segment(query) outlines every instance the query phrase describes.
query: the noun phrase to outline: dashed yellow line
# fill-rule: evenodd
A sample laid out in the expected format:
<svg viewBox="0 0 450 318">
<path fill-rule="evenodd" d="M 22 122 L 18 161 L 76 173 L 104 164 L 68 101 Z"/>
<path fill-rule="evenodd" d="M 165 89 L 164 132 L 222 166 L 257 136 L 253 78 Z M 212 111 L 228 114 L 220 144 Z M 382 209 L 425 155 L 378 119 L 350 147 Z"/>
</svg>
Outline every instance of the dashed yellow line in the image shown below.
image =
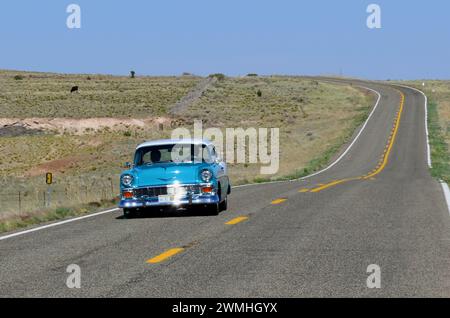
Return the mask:
<svg viewBox="0 0 450 318">
<path fill-rule="evenodd" d="M 181 248 L 173 248 L 163 252 L 163 253 L 148 260 L 145 262 L 152 264 L 161 262 L 183 251 L 185 249 Z"/>
<path fill-rule="evenodd" d="M 271 202 L 271 204 L 276 205 L 274 204 L 279 204 L 284 202 L 288 199 L 282 198 L 278 198 L 280 199 L 276 199 Z"/>
<path fill-rule="evenodd" d="M 393 146 L 395 142 L 399 127 L 404 105 L 405 97 L 403 93 L 399 91 L 401 98 L 399 110 L 397 111 L 396 116 L 393 127 L 390 134 L 388 138 L 388 142 L 384 149 L 382 156 L 377 165 L 373 170 L 366 174 L 362 176 L 356 177 L 337 180 L 328 183 L 323 185 L 319 185 L 315 188 L 310 190 L 310 192 L 316 193 L 331 187 L 337 185 L 351 181 L 364 179 L 374 180 L 373 177 L 383 171 L 386 166 L 388 162 L 389 156 L 392 150 Z"/>
<path fill-rule="evenodd" d="M 186 246 L 182 248 L 175 248 L 169 249 L 166 251 L 154 257 L 147 260 L 146 263 L 153 264 L 159 263 L 164 261 L 173 256 L 184 251 L 186 247 L 187 248 L 191 247 L 194 243 L 191 244 Z M 245 216 L 241 216 L 233 219 L 232 219 L 224 224 L 229 225 L 233 225 L 244 221 L 249 219 L 249 217 Z"/>
<path fill-rule="evenodd" d="M 225 223 L 227 225 L 234 225 L 243 221 L 247 220 L 249 218 L 245 216 L 239 216 L 241 217 L 237 217 Z"/>
<path fill-rule="evenodd" d="M 357 178 L 350 178 L 342 179 L 334 181 L 331 182 L 315 188 L 310 191 L 314 193 L 319 192 L 333 186 L 344 183 L 349 181 L 361 179 L 360 177 L 355 177 Z"/>
</svg>

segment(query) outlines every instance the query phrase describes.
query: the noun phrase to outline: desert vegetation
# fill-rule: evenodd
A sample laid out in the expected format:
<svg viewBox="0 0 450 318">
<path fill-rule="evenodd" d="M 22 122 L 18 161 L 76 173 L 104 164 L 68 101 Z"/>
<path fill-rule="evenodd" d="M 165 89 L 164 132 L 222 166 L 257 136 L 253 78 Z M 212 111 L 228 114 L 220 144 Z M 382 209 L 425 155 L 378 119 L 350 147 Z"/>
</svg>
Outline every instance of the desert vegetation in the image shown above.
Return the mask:
<svg viewBox="0 0 450 318">
<path fill-rule="evenodd" d="M 62 117 L 79 118 L 102 117 L 123 117 L 156 116 L 165 114 L 170 106 L 191 90 L 201 78 L 191 76 L 171 77 L 136 77 L 131 80 L 129 76 L 118 77 L 103 75 L 69 75 L 45 73 L 36 73 L 5 71 L 0 71 L 0 118 L 7 117 L 23 118 L 36 117 Z M 75 86 L 79 87 L 78 92 L 70 94 L 70 89 Z"/>
</svg>

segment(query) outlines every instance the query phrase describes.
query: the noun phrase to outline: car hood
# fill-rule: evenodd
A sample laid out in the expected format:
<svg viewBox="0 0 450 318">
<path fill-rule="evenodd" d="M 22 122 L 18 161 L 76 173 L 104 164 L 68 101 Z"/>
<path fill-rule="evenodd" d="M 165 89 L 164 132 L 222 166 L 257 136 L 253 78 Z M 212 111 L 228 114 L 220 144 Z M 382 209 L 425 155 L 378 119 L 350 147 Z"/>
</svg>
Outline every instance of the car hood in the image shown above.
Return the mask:
<svg viewBox="0 0 450 318">
<path fill-rule="evenodd" d="M 182 183 L 195 183 L 199 182 L 199 171 L 207 166 L 203 164 L 172 164 L 159 164 L 148 166 L 134 167 L 134 175 L 136 179 L 134 185 L 137 187 L 172 184 L 177 182 Z"/>
</svg>

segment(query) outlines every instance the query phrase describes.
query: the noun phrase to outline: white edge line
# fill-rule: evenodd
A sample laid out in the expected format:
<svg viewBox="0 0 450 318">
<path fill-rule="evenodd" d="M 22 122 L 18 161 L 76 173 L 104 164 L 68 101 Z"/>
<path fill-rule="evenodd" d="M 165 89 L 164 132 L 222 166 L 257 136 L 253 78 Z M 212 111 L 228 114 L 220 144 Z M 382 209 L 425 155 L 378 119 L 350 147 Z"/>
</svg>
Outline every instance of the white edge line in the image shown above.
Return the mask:
<svg viewBox="0 0 450 318">
<path fill-rule="evenodd" d="M 351 143 L 347 148 L 335 161 L 325 168 L 321 170 L 310 175 L 295 179 L 289 180 L 272 181 L 268 182 L 258 183 L 253 183 L 242 185 L 234 186 L 231 188 L 237 188 L 249 186 L 264 185 L 262 184 L 281 183 L 290 182 L 307 179 L 322 173 L 328 170 L 338 163 L 345 156 L 355 143 L 365 128 L 370 119 L 377 108 L 379 104 L 381 98 L 381 94 L 377 91 L 373 89 L 363 86 L 354 86 L 356 87 L 360 87 L 376 93 L 378 97 L 376 102 L 371 112 L 356 136 Z M 36 227 L 26 230 L 17 232 L 4 236 L 0 236 L 0 241 L 26 234 L 61 225 L 104 214 L 112 212 L 119 210 L 119 208 L 114 208 L 107 210 L 98 212 L 79 217 L 73 218 L 58 222 L 53 223 L 46 225 Z"/>
<path fill-rule="evenodd" d="M 375 104 L 371 112 L 356 136 L 351 143 L 343 153 L 333 162 L 325 168 L 312 174 L 300 178 L 288 180 L 273 181 L 258 183 L 253 183 L 235 186 L 231 188 L 237 188 L 251 186 L 267 184 L 278 183 L 292 182 L 307 179 L 322 173 L 328 170 L 334 166 L 341 161 L 344 156 L 349 152 L 352 147 L 356 142 L 364 130 L 370 119 L 374 113 L 378 106 L 381 98 L 381 94 L 377 91 L 373 89 L 363 86 L 353 86 L 356 87 L 360 87 L 368 90 L 374 92 L 378 96 Z"/>
<path fill-rule="evenodd" d="M 449 214 L 450 216 L 450 190 L 447 184 L 447 183 L 442 181 L 441 183 L 440 181 L 444 194 L 448 209 Z"/>
<path fill-rule="evenodd" d="M 429 168 L 432 168 L 432 164 L 430 150 L 429 138 L 428 125 L 428 111 L 427 107 L 428 103 L 428 99 L 425 93 L 422 91 L 413 87 L 407 86 L 406 85 L 394 84 L 394 85 L 410 89 L 416 91 L 420 93 L 424 96 L 425 102 L 424 106 L 425 108 L 425 127 L 427 143 L 427 163 Z M 450 216 L 450 191 L 449 187 L 447 183 L 441 180 L 440 182 L 444 195 L 449 213 Z"/>
<path fill-rule="evenodd" d="M 45 229 L 53 227 L 72 222 L 88 218 L 112 212 L 119 210 L 118 208 L 113 208 L 115 209 L 111 209 L 94 213 L 79 217 L 73 218 L 58 222 L 53 223 L 46 225 L 41 226 L 18 232 L 3 236 L 0 237 L 0 241 L 3 240 L 33 232 L 39 231 Z"/>
<path fill-rule="evenodd" d="M 418 92 L 423 95 L 425 101 L 424 105 L 425 113 L 425 129 L 427 144 L 427 163 L 429 168 L 432 168 L 432 164 L 431 157 L 429 140 L 428 121 L 428 99 L 425 93 L 422 91 L 413 87 L 408 86 L 399 84 L 392 84 L 401 87 L 410 89 L 415 91 Z"/>
</svg>

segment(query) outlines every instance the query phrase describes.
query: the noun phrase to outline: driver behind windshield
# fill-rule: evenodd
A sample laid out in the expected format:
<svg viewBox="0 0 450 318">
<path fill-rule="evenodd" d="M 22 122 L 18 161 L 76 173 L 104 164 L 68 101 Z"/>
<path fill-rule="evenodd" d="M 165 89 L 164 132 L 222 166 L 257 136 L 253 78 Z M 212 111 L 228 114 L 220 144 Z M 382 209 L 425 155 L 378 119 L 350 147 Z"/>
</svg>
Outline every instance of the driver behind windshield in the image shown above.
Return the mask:
<svg viewBox="0 0 450 318">
<path fill-rule="evenodd" d="M 138 161 L 137 165 L 149 165 L 161 163 L 178 162 L 186 163 L 190 163 L 209 162 L 210 155 L 205 145 L 195 145 L 193 144 L 181 145 L 181 148 L 174 144 L 169 144 L 165 145 L 162 145 L 146 147 L 139 149 L 138 154 Z M 174 158 L 176 159 L 174 162 Z"/>
<path fill-rule="evenodd" d="M 152 163 L 156 163 L 160 162 L 161 158 L 161 152 L 158 150 L 154 150 L 152 151 L 151 152 L 151 161 Z"/>
</svg>

